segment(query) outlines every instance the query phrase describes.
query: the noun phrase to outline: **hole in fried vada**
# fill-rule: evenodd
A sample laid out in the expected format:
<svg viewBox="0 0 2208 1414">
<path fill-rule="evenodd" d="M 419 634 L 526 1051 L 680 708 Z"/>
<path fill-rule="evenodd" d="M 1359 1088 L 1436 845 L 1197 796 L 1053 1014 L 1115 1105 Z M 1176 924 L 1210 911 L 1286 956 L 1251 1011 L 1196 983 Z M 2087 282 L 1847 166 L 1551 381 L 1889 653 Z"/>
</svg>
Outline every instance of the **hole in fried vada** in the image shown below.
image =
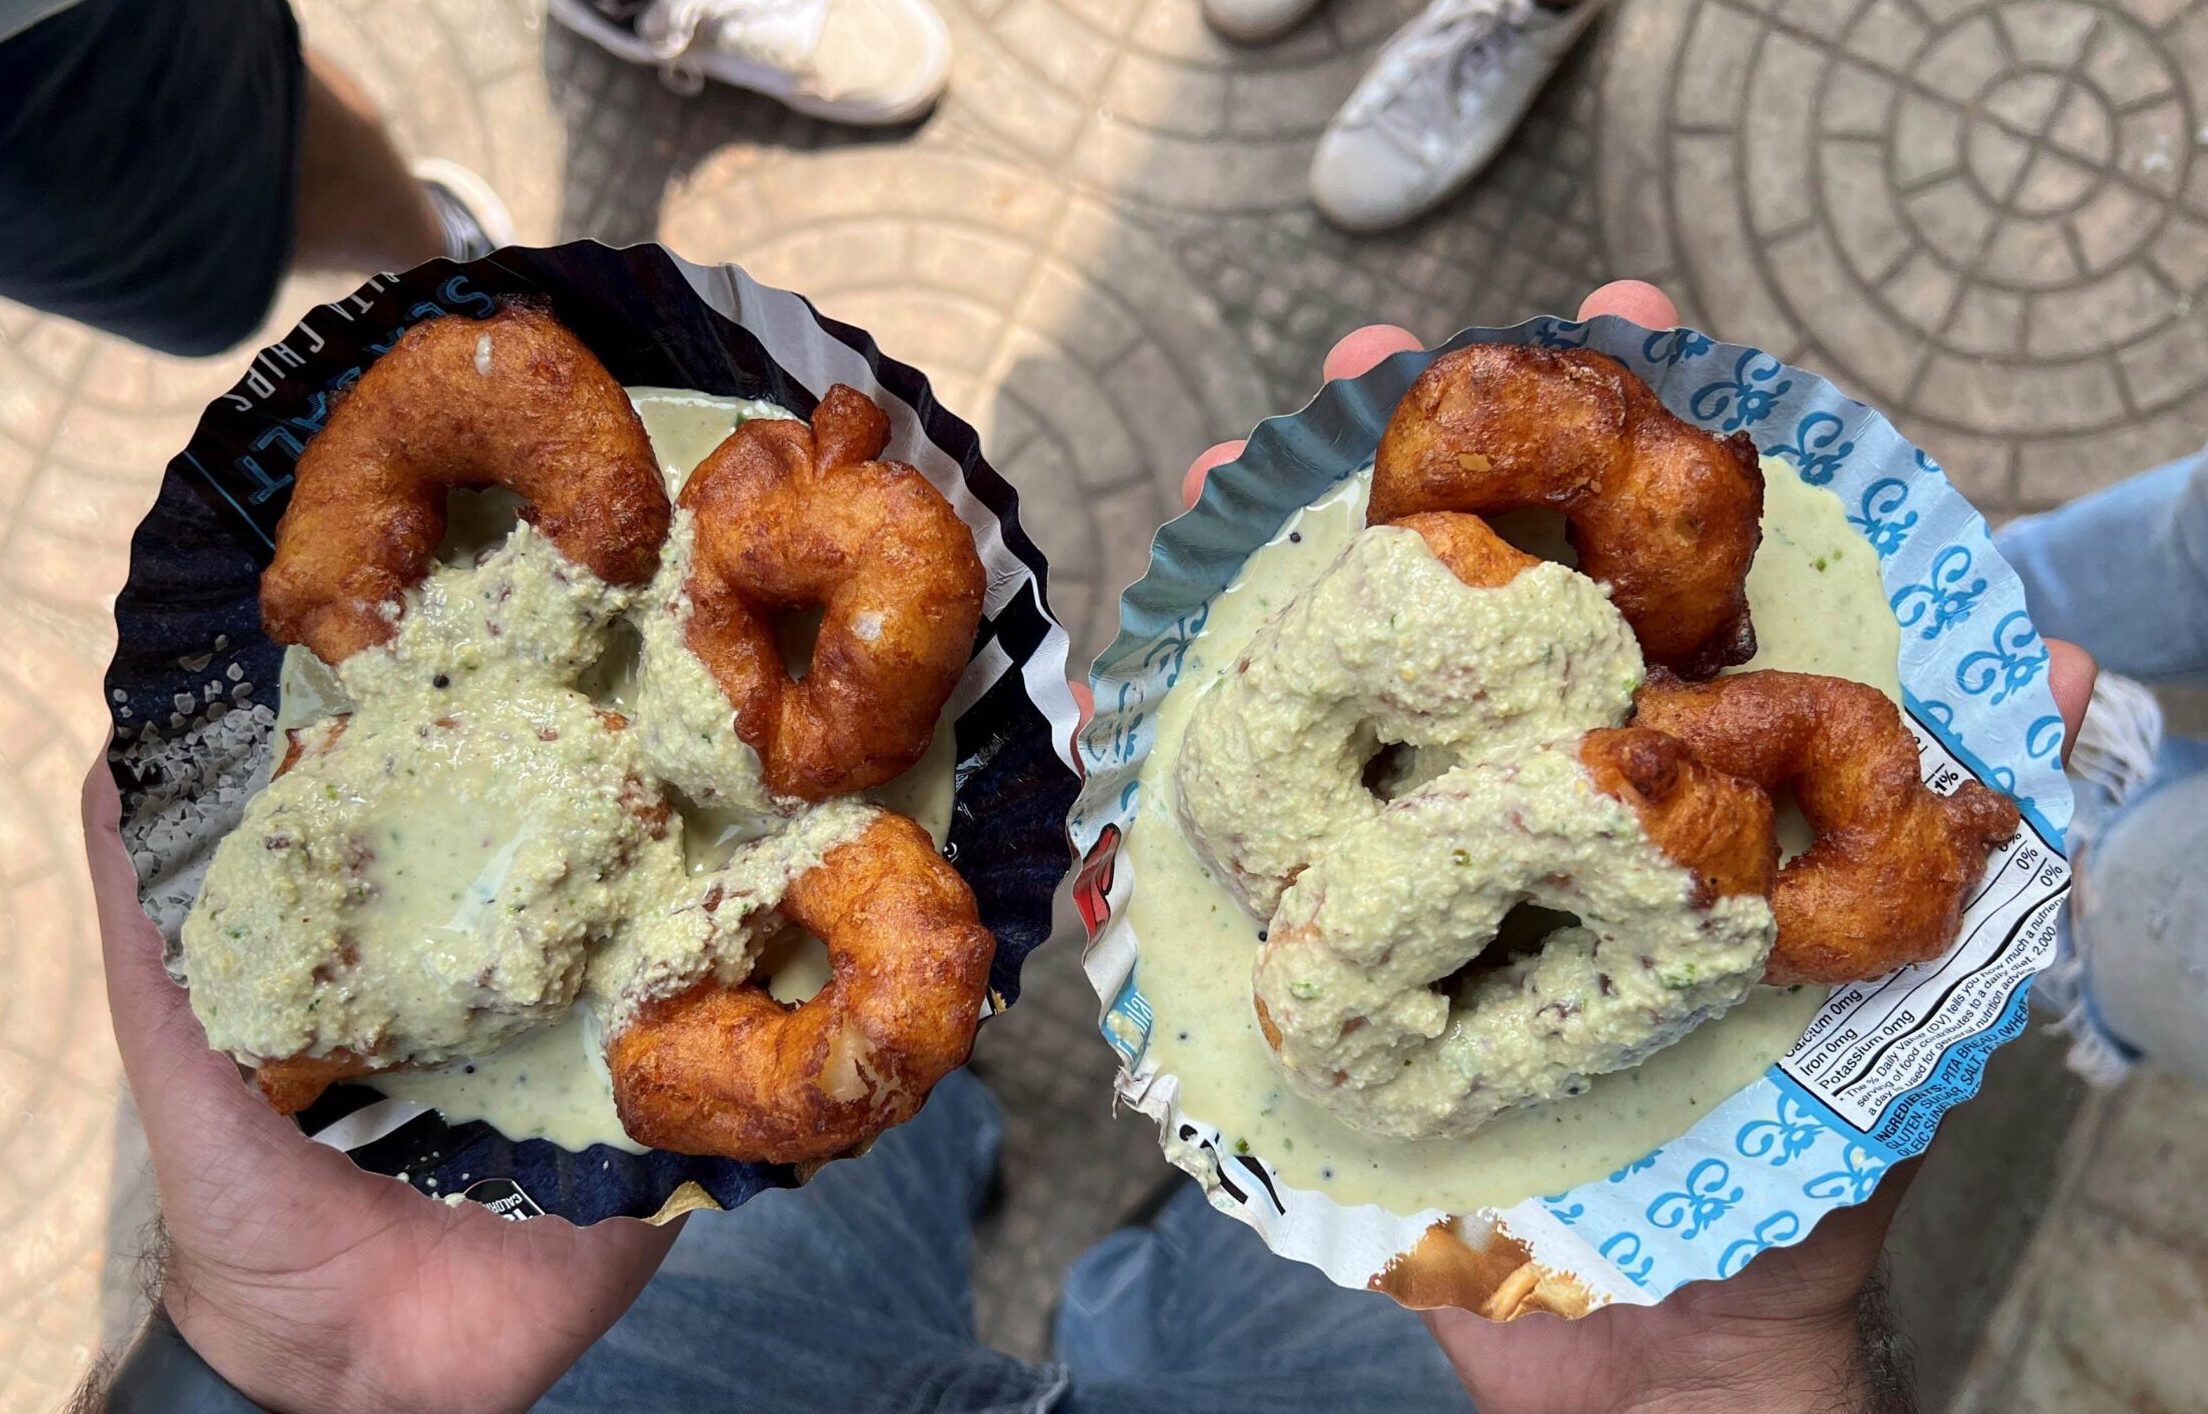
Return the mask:
<svg viewBox="0 0 2208 1414">
<path fill-rule="evenodd" d="M 763 978 L 769 995 L 784 1006 L 793 1008 L 815 997 L 826 985 L 832 975 L 832 963 L 825 943 L 796 924 L 786 924 L 767 940 L 756 963 L 755 974 Z"/>
<path fill-rule="evenodd" d="M 606 649 L 577 678 L 576 687 L 595 702 L 628 713 L 633 713 L 642 647 L 642 636 L 633 624 L 623 617 L 609 624 Z"/>
<path fill-rule="evenodd" d="M 769 834 L 780 822 L 772 816 L 699 804 L 680 790 L 662 783 L 661 790 L 675 809 L 681 826 L 686 870 L 693 877 L 719 869 L 728 862 L 738 846 Z"/>
<path fill-rule="evenodd" d="M 1579 558 L 1569 539 L 1568 524 L 1562 512 L 1545 508 L 1529 507 L 1489 515 L 1485 517 L 1496 534 L 1515 548 L 1544 560 L 1577 568 Z"/>
<path fill-rule="evenodd" d="M 1403 793 L 1413 759 L 1413 749 L 1402 743 L 1385 743 L 1376 746 L 1362 767 L 1361 780 L 1366 790 L 1383 800 L 1393 800 Z"/>
<path fill-rule="evenodd" d="M 1581 917 L 1568 911 L 1554 909 L 1523 900 L 1508 911 L 1498 925 L 1494 938 L 1479 954 L 1435 984 L 1435 988 L 1454 999 L 1461 998 L 1476 981 L 1522 959 L 1536 955 L 1552 934 L 1562 929 L 1582 926 Z"/>
<path fill-rule="evenodd" d="M 802 681 L 810 670 L 824 614 L 824 606 L 813 605 L 779 614 L 775 621 L 776 634 L 786 671 L 792 681 Z"/>
<path fill-rule="evenodd" d="M 1455 763 L 1448 753 L 1424 750 L 1403 743 L 1387 743 L 1374 746 L 1361 771 L 1361 780 L 1366 789 L 1382 801 L 1393 801 L 1430 782 L 1446 772 Z"/>
<path fill-rule="evenodd" d="M 453 489 L 447 495 L 445 535 L 436 549 L 437 558 L 450 566 L 469 566 L 503 542 L 518 522 L 521 510 L 528 504 L 523 497 L 504 487 L 491 486 L 478 489 Z"/>
<path fill-rule="evenodd" d="M 1801 810 L 1792 784 L 1788 783 L 1772 794 L 1775 832 L 1779 846 L 1782 864 L 1807 851 L 1814 842 L 1815 830 Z"/>
</svg>

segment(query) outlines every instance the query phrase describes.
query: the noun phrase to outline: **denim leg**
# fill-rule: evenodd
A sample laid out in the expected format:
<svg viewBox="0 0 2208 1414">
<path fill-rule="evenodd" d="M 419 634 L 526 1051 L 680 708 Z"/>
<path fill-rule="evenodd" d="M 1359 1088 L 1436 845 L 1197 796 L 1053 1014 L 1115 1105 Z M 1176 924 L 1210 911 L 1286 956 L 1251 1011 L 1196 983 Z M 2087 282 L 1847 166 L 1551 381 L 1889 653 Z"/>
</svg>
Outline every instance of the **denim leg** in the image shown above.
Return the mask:
<svg viewBox="0 0 2208 1414">
<path fill-rule="evenodd" d="M 2081 757 L 2070 772 L 2077 804 L 2071 836 L 2077 872 L 2056 961 L 2036 990 L 2075 1035 L 2072 1065 L 2103 1083 L 2114 1083 L 2142 1053 L 2208 1079 L 2208 928 L 2208 892 L 2198 883 L 2193 861 L 2208 812 L 2208 749 L 2184 738 L 2164 738 L 2149 779 L 2131 779 L 2143 761 L 2112 774 Z M 2153 681 L 2208 680 L 2208 452 L 2166 464 L 2048 513 L 2014 521 L 1994 541 L 2022 578 L 2035 624 L 2044 635 L 2077 641 L 2116 674 Z M 2112 741 L 2123 741 L 2128 710 L 2119 697 L 2101 699 L 2094 712 L 2115 711 Z"/>
<path fill-rule="evenodd" d="M 539 1406 L 545 1410 L 918 1411 L 1019 1411 L 1048 1409 L 1064 1377 L 980 1347 L 974 1339 L 970 1228 L 996 1167 L 1004 1127 L 998 1105 L 978 1081 L 960 1071 L 939 1084 L 918 1118 L 885 1134 L 865 1157 L 830 1164 L 804 1187 L 764 1194 L 731 1213 L 693 1213 L 660 1272 L 626 1316 L 588 1352 Z"/>
<path fill-rule="evenodd" d="M 1178 1191 L 1151 1226 L 1117 1231 L 1084 1254 L 1069 1271 L 1054 1336 L 1056 1357 L 1073 1373 L 1074 1393 L 1067 1414 L 1133 1414 L 1137 1411 L 1201 1409 L 1210 1414 L 1472 1409 L 1461 1385 L 1421 1321 L 1383 1295 L 1340 1288 L 1315 1268 L 1274 1255 L 1243 1223 L 1213 1210 L 1193 1181 Z"/>
<path fill-rule="evenodd" d="M 1994 535 L 1995 545 L 2022 578 L 2035 624 L 2043 635 L 2077 641 L 2112 671 L 2150 681 L 2208 678 L 2208 454 L 2196 454 L 2134 477 L 2055 510 L 2015 521 Z"/>
<path fill-rule="evenodd" d="M 2204 753 L 2199 742 L 2185 741 L 2177 752 L 2165 752 L 2165 765 L 2150 794 L 2119 812 L 2087 851 L 2072 895 L 2069 928 L 2084 966 L 2083 1020 L 2121 1043 L 2133 1056 L 2142 1053 L 2179 1072 L 2208 1083 L 2208 878 L 2199 863 L 2204 821 L 2208 821 L 2208 774 L 2199 771 Z"/>
</svg>

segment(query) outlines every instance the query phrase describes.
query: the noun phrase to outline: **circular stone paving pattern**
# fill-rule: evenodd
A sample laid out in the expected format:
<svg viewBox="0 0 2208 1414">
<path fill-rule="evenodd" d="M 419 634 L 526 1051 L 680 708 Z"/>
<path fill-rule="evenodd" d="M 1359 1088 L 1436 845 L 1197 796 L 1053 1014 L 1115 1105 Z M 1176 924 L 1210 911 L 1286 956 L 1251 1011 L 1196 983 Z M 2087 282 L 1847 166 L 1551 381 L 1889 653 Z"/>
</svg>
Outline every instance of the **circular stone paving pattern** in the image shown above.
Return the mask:
<svg viewBox="0 0 2208 1414">
<path fill-rule="evenodd" d="M 1197 0 L 942 0 L 954 36 L 955 70 L 946 110 L 1021 156 L 1112 199 L 1188 211 L 1270 211 L 1304 204 L 1311 153 L 1320 132 L 1363 73 L 1377 47 L 1420 7 L 1420 0 L 1332 0 L 1282 39 L 1262 46 L 1231 45 L 1205 27 Z"/>
<path fill-rule="evenodd" d="M 1223 329 L 1215 304 L 1177 274 L 1168 250 L 1108 208 L 1008 164 L 968 156 L 860 148 L 761 169 L 733 152 L 705 163 L 666 202 L 662 225 L 667 242 L 695 261 L 732 260 L 768 284 L 798 290 L 826 312 L 870 330 L 884 351 L 925 371 L 941 403 L 976 426 L 990 458 L 1020 492 L 1022 524 L 1049 557 L 1051 603 L 1071 632 L 1077 665 L 1104 646 L 1118 627 L 1118 592 L 1143 572 L 1155 526 L 1180 511 L 1179 480 L 1190 459 L 1212 442 L 1245 433 L 1269 409 L 1260 379 Z"/>
<path fill-rule="evenodd" d="M 1609 128 L 1642 123 L 1656 179 L 1640 181 L 1625 217 L 1658 226 L 1683 296 L 1720 332 L 1816 363 L 1888 408 L 1939 448 L 1944 432 L 1992 461 L 1984 487 L 2020 465 L 2027 501 L 2059 488 L 2031 485 L 2031 445 L 2124 429 L 2139 453 L 2183 450 L 2201 434 L 2208 359 L 2208 174 L 2203 167 L 2208 7 L 2155 0 L 2094 4 L 2071 0 L 1840 0 L 1767 18 L 1736 0 L 1703 0 L 1661 16 L 1633 10 L 1639 36 L 1662 44 L 1613 56 Z M 1624 70 L 1668 63 L 1666 83 L 1632 83 Z"/>
</svg>

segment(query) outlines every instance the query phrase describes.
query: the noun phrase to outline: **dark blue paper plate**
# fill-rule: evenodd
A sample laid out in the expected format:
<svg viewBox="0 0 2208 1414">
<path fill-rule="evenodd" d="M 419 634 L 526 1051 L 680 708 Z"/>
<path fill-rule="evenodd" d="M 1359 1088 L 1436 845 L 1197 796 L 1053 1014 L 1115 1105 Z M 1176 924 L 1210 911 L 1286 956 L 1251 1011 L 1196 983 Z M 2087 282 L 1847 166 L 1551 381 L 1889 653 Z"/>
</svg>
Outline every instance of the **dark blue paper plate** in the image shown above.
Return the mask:
<svg viewBox="0 0 2208 1414">
<path fill-rule="evenodd" d="M 652 244 L 621 249 L 584 241 L 548 249 L 511 248 L 465 265 L 436 260 L 399 276 L 377 276 L 344 300 L 316 307 L 205 411 L 187 447 L 169 463 L 156 503 L 133 538 L 130 576 L 115 605 L 120 644 L 106 680 L 116 736 L 110 759 L 123 796 L 122 834 L 138 868 L 142 901 L 172 949 L 214 846 L 239 820 L 246 799 L 267 777 L 282 649 L 262 632 L 256 595 L 298 457 L 338 397 L 412 324 L 441 315 L 487 316 L 505 296 L 543 298 L 624 385 L 677 387 L 775 402 L 806 416 L 832 383 L 852 384 L 882 404 L 894 427 L 888 455 L 920 467 L 973 529 L 990 581 L 973 656 L 956 692 L 954 813 L 945 852 L 971 885 L 997 944 L 990 984 L 1000 1006 L 1017 998 L 1022 961 L 1049 936 L 1053 896 L 1072 863 L 1063 822 L 1079 783 L 1069 749 L 1077 713 L 1065 680 L 1068 638 L 1048 606 L 1046 560 L 1020 527 L 1015 492 L 985 460 L 972 427 L 940 406 L 920 372 L 882 354 L 868 333 L 822 315 L 801 297 L 758 284 L 733 266 L 698 267 Z M 595 1146 L 578 1155 L 543 1140 L 511 1141 L 480 1121 L 455 1125 L 358 1085 L 337 1087 L 299 1117 L 303 1130 L 346 1149 L 362 1168 L 401 1177 L 429 1195 L 464 1194 L 510 1217 L 558 1214 L 579 1223 L 658 1213 L 687 1182 L 723 1208 L 799 1179 L 794 1168 Z"/>
</svg>

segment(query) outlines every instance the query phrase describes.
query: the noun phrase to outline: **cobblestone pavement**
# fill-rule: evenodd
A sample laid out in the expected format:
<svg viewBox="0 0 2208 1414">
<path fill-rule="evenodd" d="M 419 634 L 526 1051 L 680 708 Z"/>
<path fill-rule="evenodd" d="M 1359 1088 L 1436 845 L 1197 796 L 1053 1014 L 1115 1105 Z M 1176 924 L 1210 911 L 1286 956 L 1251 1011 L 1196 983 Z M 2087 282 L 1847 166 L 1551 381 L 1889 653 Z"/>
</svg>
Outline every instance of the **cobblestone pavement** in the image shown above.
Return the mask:
<svg viewBox="0 0 2208 1414">
<path fill-rule="evenodd" d="M 1328 342 L 1373 317 L 1437 338 L 1459 325 L 1568 309 L 1610 273 L 1664 278 L 1698 323 L 1813 365 L 1889 409 L 1994 516 L 2052 503 L 2208 439 L 2208 5 L 2171 0 L 1620 0 L 1485 178 L 1439 216 L 1387 238 L 1350 239 L 1317 223 L 1301 195 L 1309 145 L 1377 45 L 1417 0 L 1339 0 L 1278 46 L 1236 50 L 1207 35 L 1192 0 L 941 0 L 959 50 L 952 98 L 914 132 L 853 135 L 726 91 L 685 98 L 545 23 L 530 0 L 299 0 L 309 41 L 350 67 L 392 115 L 406 147 L 475 165 L 503 192 L 525 238 L 663 239 L 694 259 L 734 259 L 875 331 L 888 351 L 926 367 L 1022 491 L 1079 653 L 1099 648 L 1191 453 L 1307 396 Z M 238 358 L 187 363 L 150 357 L 24 311 L 0 309 L 0 632 L 15 649 L 0 664 L 0 1086 L 0 1411 L 51 1408 L 99 1341 L 133 1319 L 126 1269 L 144 1211 L 142 1167 L 103 1016 L 71 802 L 102 722 L 97 692 L 129 533 L 162 465 Z M 988 1032 L 978 1062 L 1010 1106 L 1013 1186 L 982 1244 L 980 1322 L 1007 1349 L 1038 1351 L 1057 1270 L 1166 1172 L 1142 1125 L 1108 1119 L 1109 1054 L 1092 1036 L 1094 1008 L 1070 946 L 1040 956 L 1024 1004 Z M 1919 1187 L 1909 1252 L 1972 1233 L 1972 1170 L 2017 1176 L 2015 1238 L 1976 1253 L 1975 1281 L 1998 1293 L 2048 1186 L 2036 1181 L 2077 1098 L 2048 1063 L 2012 1061 L 2015 1122 L 1963 1129 Z M 2065 1323 L 2062 1363 L 2002 1361 L 2003 1378 L 2070 1380 L 2079 1407 L 2136 1393 L 2184 1408 L 2181 1384 L 2131 1382 L 2125 1347 L 2095 1344 L 2075 1302 L 2131 1300 L 2114 1277 L 2037 1303 L 1996 1336 Z M 2208 1229 L 2170 1190 L 2049 1220 L 2105 1250 Z M 1978 1332 L 1966 1311 L 1926 1313 L 1927 1345 L 1964 1359 Z M 2096 1131 L 2111 1147 L 2200 1144 L 2107 1120 Z M 2154 1287 L 2199 1321 L 2198 1271 Z M 2111 1113 L 2178 1103 L 2163 1080 Z M 1046 1165 L 1060 1178 L 1050 1201 L 1017 1176 Z M 292 314 L 316 293 L 295 283 L 278 307 Z M 2198 1338 L 2153 1359 L 2201 1358 Z"/>
</svg>

